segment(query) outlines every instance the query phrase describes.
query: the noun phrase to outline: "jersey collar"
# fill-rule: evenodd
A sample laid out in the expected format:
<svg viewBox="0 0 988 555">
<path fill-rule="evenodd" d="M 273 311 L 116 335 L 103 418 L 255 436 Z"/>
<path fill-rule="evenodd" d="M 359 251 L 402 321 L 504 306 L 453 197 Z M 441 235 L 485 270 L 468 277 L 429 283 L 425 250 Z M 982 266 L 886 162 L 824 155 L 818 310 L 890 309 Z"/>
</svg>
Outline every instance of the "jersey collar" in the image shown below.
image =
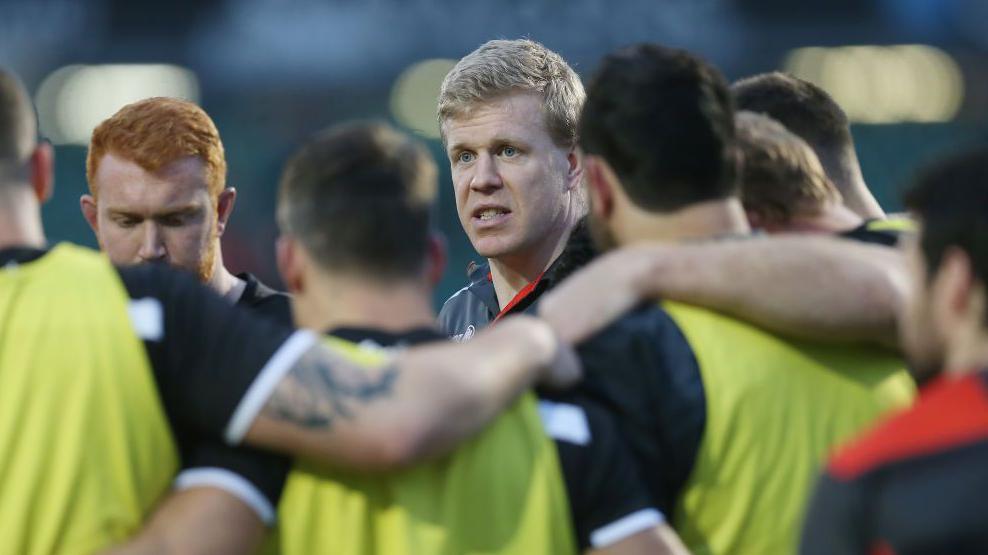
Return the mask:
<svg viewBox="0 0 988 555">
<path fill-rule="evenodd" d="M 10 248 L 0 249 L 0 267 L 4 267 L 11 264 L 16 265 L 25 264 L 38 259 L 48 253 L 48 249 L 40 249 L 28 247 L 12 247 Z"/>
<path fill-rule="evenodd" d="M 415 328 L 399 332 L 391 332 L 373 328 L 355 327 L 339 327 L 328 330 L 325 334 L 354 343 L 358 343 L 369 340 L 382 347 L 409 346 L 438 341 L 447 339 L 437 331 L 431 328 Z"/>
</svg>

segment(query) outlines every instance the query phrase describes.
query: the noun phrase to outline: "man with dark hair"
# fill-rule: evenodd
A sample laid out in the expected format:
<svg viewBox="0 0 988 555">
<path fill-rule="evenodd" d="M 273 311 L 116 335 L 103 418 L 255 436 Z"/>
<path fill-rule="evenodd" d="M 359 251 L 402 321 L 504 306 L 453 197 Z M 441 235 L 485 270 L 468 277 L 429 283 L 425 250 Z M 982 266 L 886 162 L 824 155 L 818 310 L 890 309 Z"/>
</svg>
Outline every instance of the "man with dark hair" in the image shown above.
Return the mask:
<svg viewBox="0 0 988 555">
<path fill-rule="evenodd" d="M 421 146 L 381 124 L 353 124 L 332 129 L 314 138 L 295 154 L 285 168 L 281 181 L 278 205 L 278 221 L 284 235 L 296 238 L 327 270 L 346 275 L 369 276 L 385 281 L 401 281 L 421 274 L 427 261 L 434 262 L 427 273 L 429 283 L 441 277 L 443 258 L 441 244 L 430 232 L 431 213 L 437 192 L 435 163 Z"/>
<path fill-rule="evenodd" d="M 828 449 L 890 408 L 907 404 L 914 386 L 895 358 L 866 348 L 842 348 L 782 339 L 750 325 L 695 306 L 666 302 L 636 309 L 579 350 L 587 370 L 586 389 L 616 409 L 653 496 L 665 513 L 677 515 L 672 523 L 690 549 L 714 553 L 791 553 L 798 536 L 798 525 L 812 476 Z M 731 240 L 741 244 L 750 231 L 736 191 L 736 149 L 732 102 L 723 77 L 708 64 L 685 52 L 652 45 L 637 45 L 607 56 L 591 83 L 580 126 L 591 204 L 591 228 L 598 244 L 607 247 L 669 241 Z"/>
<path fill-rule="evenodd" d="M 928 382 L 914 407 L 882 424 L 837 453 L 819 484 L 807 515 L 801 550 L 805 554 L 902 553 L 936 553 L 971 554 L 988 552 L 988 531 L 984 517 L 988 508 L 988 398 L 988 234 L 988 148 L 983 147 L 933 165 L 922 174 L 906 197 L 906 203 L 920 224 L 919 236 L 904 245 L 910 263 L 912 292 L 901 322 L 904 344 L 919 378 Z"/>
<path fill-rule="evenodd" d="M 270 506 L 281 488 L 278 465 L 237 448 L 242 444 L 312 457 L 342 467 L 393 468 L 443 451 L 486 424 L 540 375 L 573 378 L 576 368 L 562 359 L 553 333 L 544 325 L 521 316 L 465 345 L 413 349 L 369 367 L 352 363 L 339 348 L 320 344 L 312 333 L 283 327 L 232 306 L 192 278 L 161 265 L 117 268 L 96 252 L 62 243 L 47 250 L 40 219 L 40 205 L 52 192 L 50 147 L 36 145 L 33 111 L 23 88 L 11 74 L 0 70 L 0 143 L 4 173 L 0 186 L 0 407 L 0 537 L 9 553 L 91 553 L 121 541 L 138 530 L 182 468 L 207 458 L 220 467 L 178 478 L 179 489 L 152 519 L 151 531 L 162 520 L 185 522 L 191 529 L 223 534 L 198 517 L 201 510 L 220 510 L 238 522 L 256 524 L 272 516 Z M 259 540 L 256 533 L 230 538 L 246 551 Z M 164 542 L 180 554 L 191 535 Z M 161 538 L 153 532 L 146 536 L 153 545 Z"/>
<path fill-rule="evenodd" d="M 632 460 L 607 413 L 590 403 L 575 404 L 562 395 L 557 400 L 536 402 L 530 394 L 498 418 L 491 427 L 448 456 L 400 473 L 371 477 L 345 472 L 304 460 L 296 461 L 279 512 L 278 551 L 286 555 L 314 553 L 360 554 L 379 553 L 574 553 L 578 548 L 596 553 L 674 553 L 681 547 L 648 501 Z M 442 267 L 441 249 L 430 229 L 429 215 L 436 195 L 436 171 L 423 146 L 382 124 L 355 123 L 337 126 L 315 136 L 288 161 L 280 184 L 278 218 L 283 232 L 278 245 L 280 269 L 293 294 L 297 324 L 326 334 L 325 342 L 348 354 L 355 364 L 371 364 L 409 346 L 445 340 L 436 329 L 430 293 Z M 222 528 L 239 526 L 217 515 L 209 521 Z M 395 225 L 375 225 L 393 218 Z"/>
<path fill-rule="evenodd" d="M 651 508 L 632 461 L 607 413 L 594 405 L 576 405 L 563 397 L 555 402 L 526 400 L 501 416 L 492 428 L 449 457 L 411 472 L 368 481 L 300 462 L 291 476 L 281 511 L 281 545 L 283 553 L 372 553 L 391 538 L 403 538 L 401 550 L 411 553 L 497 552 L 558 553 L 579 549 L 602 553 L 659 552 L 663 546 L 660 514 Z M 279 242 L 279 267 L 294 298 L 298 325 L 327 332 L 331 342 L 351 346 L 356 360 L 380 357 L 380 350 L 444 339 L 436 330 L 430 292 L 442 273 L 441 243 L 432 235 L 429 215 L 435 202 L 437 173 L 423 146 L 381 124 L 351 124 L 334 127 L 311 140 L 288 162 L 281 181 L 278 215 L 283 234 Z M 554 438 L 558 457 L 546 456 Z M 562 420 L 583 423 L 574 427 L 561 425 Z M 339 511 L 346 498 L 350 511 Z"/>
<path fill-rule="evenodd" d="M 730 87 L 738 109 L 766 114 L 806 141 L 816 153 L 825 171 L 842 195 L 846 206 L 864 219 L 884 219 L 885 214 L 865 183 L 856 154 L 847 116 L 838 104 L 823 90 L 814 84 L 786 74 L 775 72 L 752 76 L 736 82 Z"/>
</svg>

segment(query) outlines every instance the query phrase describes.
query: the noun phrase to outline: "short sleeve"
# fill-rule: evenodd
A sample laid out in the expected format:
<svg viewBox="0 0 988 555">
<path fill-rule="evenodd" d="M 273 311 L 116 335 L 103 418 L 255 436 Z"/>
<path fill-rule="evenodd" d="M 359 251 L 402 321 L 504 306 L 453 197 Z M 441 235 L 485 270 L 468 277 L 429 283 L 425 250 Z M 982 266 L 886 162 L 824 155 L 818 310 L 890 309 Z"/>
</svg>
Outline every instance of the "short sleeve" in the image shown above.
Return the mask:
<svg viewBox="0 0 988 555">
<path fill-rule="evenodd" d="M 316 339 L 306 332 L 298 332 L 265 318 L 259 317 L 231 304 L 189 276 L 160 265 L 144 265 L 120 269 L 120 275 L 131 298 L 130 317 L 136 331 L 144 341 L 165 409 L 174 427 L 191 431 L 193 435 L 217 438 L 225 436 L 232 442 L 239 441 L 239 437 L 229 438 L 236 411 L 241 411 L 250 390 L 257 391 L 257 381 L 275 375 L 292 365 Z M 250 424 L 250 418 L 241 418 L 240 428 Z M 253 405 L 263 404 L 263 397 L 252 400 Z"/>
<path fill-rule="evenodd" d="M 289 458 L 277 454 L 244 446 L 234 447 L 215 440 L 197 442 L 184 448 L 182 469 L 174 481 L 174 489 L 181 490 L 199 487 L 214 487 L 231 494 L 252 509 L 265 524 L 270 525 L 274 523 L 277 507 L 291 463 Z"/>
<path fill-rule="evenodd" d="M 691 347 L 680 329 L 666 312 L 657 306 L 644 306 L 630 313 L 600 334 L 579 347 L 578 351 L 585 370 L 585 379 L 580 389 L 615 415 L 654 503 L 667 515 L 671 512 L 693 469 L 706 423 L 706 399 L 699 364 Z"/>
<path fill-rule="evenodd" d="M 538 406 L 546 433 L 555 441 L 569 497 L 574 526 L 581 549 L 604 548 L 663 522 L 664 517 L 651 501 L 647 488 L 641 480 L 635 463 L 613 418 L 605 409 L 588 399 L 573 394 L 542 398 Z"/>
</svg>

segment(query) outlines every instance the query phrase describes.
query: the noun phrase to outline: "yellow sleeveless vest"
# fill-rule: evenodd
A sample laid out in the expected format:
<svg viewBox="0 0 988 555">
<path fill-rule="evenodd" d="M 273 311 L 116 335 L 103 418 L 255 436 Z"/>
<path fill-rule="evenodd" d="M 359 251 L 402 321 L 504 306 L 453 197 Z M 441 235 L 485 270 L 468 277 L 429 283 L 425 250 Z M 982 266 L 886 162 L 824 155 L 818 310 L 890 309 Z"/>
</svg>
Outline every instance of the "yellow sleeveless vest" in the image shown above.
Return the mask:
<svg viewBox="0 0 988 555">
<path fill-rule="evenodd" d="M 766 555 L 795 553 L 805 505 L 818 471 L 830 451 L 891 409 L 908 406 L 915 394 L 915 386 L 900 360 L 875 349 L 825 346 L 781 339 L 748 324 L 700 308 L 669 302 L 661 304 L 681 329 L 697 358 L 706 395 L 706 425 L 694 468 L 675 509 L 674 525 L 694 554 Z"/>
<path fill-rule="evenodd" d="M 299 461 L 291 472 L 279 508 L 279 529 L 268 550 L 285 554 L 385 555 L 542 554 L 573 554 L 577 551 L 564 484 L 554 444 L 544 433 L 533 396 L 527 394 L 483 432 L 440 460 L 390 475 L 363 475 L 322 468 L 315 464 Z M 328 343 L 360 364 L 376 364 L 386 356 L 382 351 L 369 349 L 337 338 L 327 338 Z"/>
<path fill-rule="evenodd" d="M 77 247 L 61 244 L 39 259 L 20 266 L 0 267 L 0 555 L 87 554 L 120 541 L 137 531 L 145 514 L 168 488 L 179 464 L 176 449 L 158 394 L 143 344 L 133 331 L 128 315 L 128 296 L 115 269 L 102 255 Z"/>
</svg>

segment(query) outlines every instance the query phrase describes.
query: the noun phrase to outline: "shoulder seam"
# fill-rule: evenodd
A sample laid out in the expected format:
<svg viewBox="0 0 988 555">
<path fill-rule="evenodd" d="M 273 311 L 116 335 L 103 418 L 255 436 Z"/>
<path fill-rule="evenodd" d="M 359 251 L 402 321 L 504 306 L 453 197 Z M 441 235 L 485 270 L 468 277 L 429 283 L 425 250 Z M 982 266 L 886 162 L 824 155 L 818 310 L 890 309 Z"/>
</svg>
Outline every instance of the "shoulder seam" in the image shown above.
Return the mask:
<svg viewBox="0 0 988 555">
<path fill-rule="evenodd" d="M 443 308 L 444 307 L 454 299 L 464 292 L 468 291 L 471 285 L 467 285 L 462 288 L 449 297 L 443 304 Z"/>
</svg>

